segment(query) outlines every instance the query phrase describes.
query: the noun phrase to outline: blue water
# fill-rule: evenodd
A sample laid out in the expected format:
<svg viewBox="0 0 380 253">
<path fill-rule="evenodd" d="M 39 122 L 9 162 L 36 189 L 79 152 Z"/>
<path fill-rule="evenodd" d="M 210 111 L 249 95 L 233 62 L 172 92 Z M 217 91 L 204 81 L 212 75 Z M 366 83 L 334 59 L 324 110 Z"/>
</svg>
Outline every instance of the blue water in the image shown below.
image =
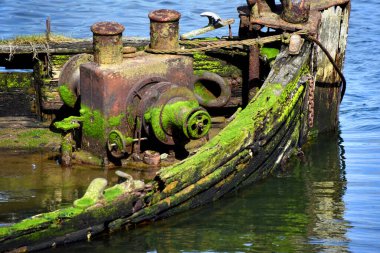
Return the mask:
<svg viewBox="0 0 380 253">
<path fill-rule="evenodd" d="M 380 78 L 380 22 L 380 2 L 376 0 L 354 0 L 352 4 L 348 45 L 344 70 L 348 85 L 347 92 L 340 109 L 340 134 L 336 135 L 326 135 L 305 147 L 305 162 L 294 161 L 289 172 L 279 174 L 253 186 L 238 191 L 210 205 L 162 221 L 125 232 L 118 233 L 87 243 L 74 244 L 68 248 L 61 248 L 53 251 L 140 252 L 243 252 L 260 251 L 283 252 L 380 252 Z M 44 33 L 45 18 L 50 15 L 52 22 L 52 31 L 75 37 L 92 37 L 88 27 L 96 21 L 111 20 L 118 21 L 126 26 L 125 36 L 148 36 L 148 11 L 160 8 L 170 8 L 179 10 L 182 14 L 181 31 L 186 32 L 204 25 L 208 22 L 198 15 L 204 11 L 214 11 L 224 18 L 237 18 L 236 7 L 244 4 L 245 0 L 219 1 L 144 1 L 140 0 L 128 1 L 91 1 L 87 0 L 67 1 L 44 1 L 30 0 L 22 1 L 0 0 L 0 38 L 9 38 L 18 34 Z M 224 29 L 213 34 L 219 36 L 226 35 L 228 30 Z M 236 24 L 233 33 L 238 33 Z"/>
</svg>

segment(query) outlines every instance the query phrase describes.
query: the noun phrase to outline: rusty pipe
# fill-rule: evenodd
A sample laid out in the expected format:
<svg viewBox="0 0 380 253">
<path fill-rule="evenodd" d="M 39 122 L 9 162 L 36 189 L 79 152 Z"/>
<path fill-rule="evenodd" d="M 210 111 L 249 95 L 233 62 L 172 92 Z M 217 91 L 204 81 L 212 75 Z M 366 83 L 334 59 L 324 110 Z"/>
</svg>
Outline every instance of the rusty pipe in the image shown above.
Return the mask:
<svg viewBox="0 0 380 253">
<path fill-rule="evenodd" d="M 175 10 L 161 9 L 160 10 L 156 10 L 149 13 L 150 25 L 150 48 L 155 49 L 162 50 L 166 50 L 175 49 L 179 48 L 179 21 L 181 14 Z"/>
<path fill-rule="evenodd" d="M 91 26 L 91 30 L 93 33 L 94 60 L 94 61 L 100 65 L 105 64 L 120 64 L 123 60 L 123 52 L 122 33 L 125 29 L 124 26 L 116 22 L 98 22 Z"/>
</svg>

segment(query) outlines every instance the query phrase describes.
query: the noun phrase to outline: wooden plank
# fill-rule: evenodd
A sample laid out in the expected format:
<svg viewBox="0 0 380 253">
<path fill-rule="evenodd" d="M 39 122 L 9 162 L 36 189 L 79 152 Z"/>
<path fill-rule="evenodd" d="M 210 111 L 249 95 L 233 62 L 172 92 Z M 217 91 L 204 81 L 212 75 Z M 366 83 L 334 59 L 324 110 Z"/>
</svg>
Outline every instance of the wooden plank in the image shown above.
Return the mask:
<svg viewBox="0 0 380 253">
<path fill-rule="evenodd" d="M 88 53 L 92 53 L 92 39 L 87 40 L 75 42 L 53 43 L 40 44 L 20 45 L 14 45 L 10 44 L 4 45 L 0 45 L 0 54 L 6 55 L 15 54 L 34 54 L 34 55 L 42 53 L 57 54 L 69 54 Z M 143 47 L 149 44 L 149 40 L 147 38 L 129 37 L 123 37 L 123 46 Z"/>
</svg>

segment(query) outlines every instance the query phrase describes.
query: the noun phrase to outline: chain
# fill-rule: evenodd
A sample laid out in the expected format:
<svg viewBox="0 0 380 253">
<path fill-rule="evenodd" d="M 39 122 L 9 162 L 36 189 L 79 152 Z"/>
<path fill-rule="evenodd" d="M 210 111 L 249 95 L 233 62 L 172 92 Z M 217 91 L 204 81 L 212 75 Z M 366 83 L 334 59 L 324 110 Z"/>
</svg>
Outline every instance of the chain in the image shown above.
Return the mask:
<svg viewBox="0 0 380 253">
<path fill-rule="evenodd" d="M 309 111 L 308 118 L 308 124 L 309 128 L 312 128 L 314 125 L 314 104 L 315 86 L 315 81 L 313 76 L 309 76 L 308 79 L 309 86 L 308 99 L 308 113 Z"/>
</svg>

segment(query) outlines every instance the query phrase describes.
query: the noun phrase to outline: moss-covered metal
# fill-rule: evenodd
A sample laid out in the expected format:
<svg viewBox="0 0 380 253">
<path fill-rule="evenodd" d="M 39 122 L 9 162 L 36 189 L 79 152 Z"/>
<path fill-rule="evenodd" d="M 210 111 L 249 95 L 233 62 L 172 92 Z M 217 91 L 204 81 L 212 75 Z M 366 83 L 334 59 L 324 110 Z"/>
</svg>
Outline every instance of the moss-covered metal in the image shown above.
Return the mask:
<svg viewBox="0 0 380 253">
<path fill-rule="evenodd" d="M 189 139 L 197 139 L 202 137 L 206 135 L 211 126 L 211 119 L 208 113 L 204 110 L 196 111 L 199 107 L 199 103 L 195 100 L 189 100 L 187 101 L 181 101 L 171 102 L 164 105 L 159 105 L 159 106 L 150 108 L 144 115 L 145 121 L 151 125 L 155 135 L 158 139 L 164 142 L 167 142 L 167 133 L 173 134 L 173 130 L 177 129 Z M 199 116 L 204 125 L 202 132 L 193 131 L 191 126 L 198 123 L 197 122 Z"/>
<path fill-rule="evenodd" d="M 77 96 L 73 92 L 67 85 L 62 85 L 58 87 L 58 91 L 61 98 L 63 102 L 67 105 L 72 108 L 75 106 L 77 100 Z"/>
<path fill-rule="evenodd" d="M 83 135 L 91 137 L 97 139 L 101 141 L 105 141 L 105 130 L 107 126 L 106 122 L 107 122 L 103 115 L 102 114 L 99 110 L 92 110 L 88 107 L 84 105 L 82 105 L 80 110 L 80 114 L 82 118 L 83 122 L 82 130 L 83 134 Z"/>
</svg>

